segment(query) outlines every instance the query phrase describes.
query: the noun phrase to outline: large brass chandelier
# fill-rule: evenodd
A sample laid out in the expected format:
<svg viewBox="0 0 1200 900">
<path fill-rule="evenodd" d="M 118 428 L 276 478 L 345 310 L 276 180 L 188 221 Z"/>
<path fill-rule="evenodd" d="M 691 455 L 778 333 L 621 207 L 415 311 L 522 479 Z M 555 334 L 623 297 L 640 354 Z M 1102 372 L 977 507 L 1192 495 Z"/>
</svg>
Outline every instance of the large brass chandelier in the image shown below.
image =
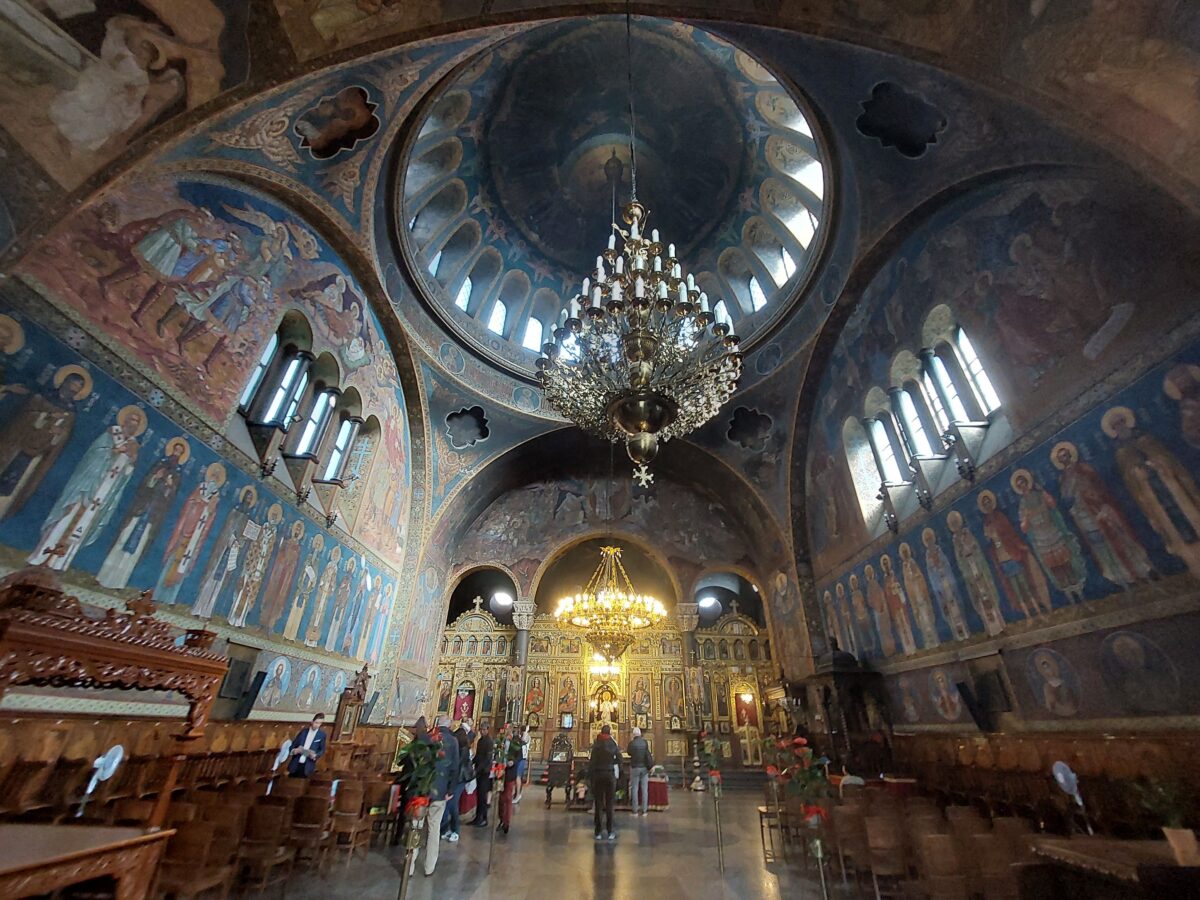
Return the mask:
<svg viewBox="0 0 1200 900">
<path fill-rule="evenodd" d="M 631 200 L 623 209 L 624 228 L 614 221 L 606 250 L 596 260 L 596 269 L 560 312 L 559 323 L 537 362 L 538 377 L 548 404 L 583 429 L 617 443 L 623 441 L 643 485 L 650 480 L 647 465 L 656 457 L 660 442 L 691 432 L 711 419 L 735 390 L 743 366 L 738 340 L 726 322 L 717 322 L 706 295 L 682 269 L 673 244 L 661 242 L 658 231 L 646 229 L 647 209 L 637 200 L 635 123 L 629 46 L 630 17 L 627 12 L 627 71 L 629 86 Z M 622 167 L 615 154 L 606 167 L 612 181 L 612 167 Z"/>
<path fill-rule="evenodd" d="M 606 546 L 601 548 L 601 562 L 582 592 L 560 599 L 554 614 L 559 624 L 580 629 L 593 649 L 611 663 L 622 655 L 634 641 L 637 632 L 660 623 L 667 613 L 661 602 L 651 596 L 637 593 L 621 562 L 621 548 L 614 546 Z"/>
</svg>

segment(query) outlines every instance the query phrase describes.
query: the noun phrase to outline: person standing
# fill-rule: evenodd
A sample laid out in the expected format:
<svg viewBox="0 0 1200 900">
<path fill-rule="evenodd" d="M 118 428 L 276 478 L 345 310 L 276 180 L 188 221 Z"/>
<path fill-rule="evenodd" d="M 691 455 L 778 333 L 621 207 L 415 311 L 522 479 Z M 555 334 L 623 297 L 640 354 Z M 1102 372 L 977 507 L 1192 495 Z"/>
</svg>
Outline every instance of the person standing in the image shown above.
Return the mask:
<svg viewBox="0 0 1200 900">
<path fill-rule="evenodd" d="M 448 726 L 448 717 L 440 714 L 435 721 L 435 733 L 429 737 L 431 742 L 440 745 L 435 768 L 435 775 L 426 816 L 424 874 L 429 877 L 434 873 L 439 855 L 441 823 L 448 803 L 453 797 L 453 782 L 457 776 L 459 759 L 458 743 Z"/>
<path fill-rule="evenodd" d="M 522 800 L 524 786 L 527 780 L 530 726 L 527 724 L 521 737 L 521 757 L 517 762 L 517 779 L 515 785 L 515 790 L 514 803 L 518 803 Z"/>
<path fill-rule="evenodd" d="M 510 829 L 516 784 L 519 778 L 519 766 L 523 744 L 510 723 L 505 725 L 503 751 L 502 757 L 504 766 L 503 775 L 503 786 L 500 807 L 500 827 L 506 835 Z"/>
<path fill-rule="evenodd" d="M 460 804 L 467 785 L 474 777 L 474 768 L 471 759 L 469 730 L 465 720 L 457 730 L 452 733 L 458 748 L 459 759 L 452 790 L 452 796 L 446 805 L 446 813 L 441 831 L 441 837 L 452 843 L 458 842 L 460 827 Z"/>
<path fill-rule="evenodd" d="M 630 768 L 630 795 L 633 815 L 646 815 L 648 811 L 648 786 L 649 772 L 654 764 L 648 743 L 644 738 L 640 728 L 635 727 L 632 731 L 632 739 L 627 748 Z M 639 810 L 639 794 L 641 799 Z"/>
<path fill-rule="evenodd" d="M 613 822 L 613 809 L 616 779 L 621 757 L 619 749 L 615 741 L 611 736 L 611 726 L 606 724 L 601 729 L 591 749 L 590 760 L 590 772 L 594 809 L 595 840 L 602 840 L 605 833 L 601 830 L 602 812 L 608 841 L 616 840 Z"/>
<path fill-rule="evenodd" d="M 293 741 L 288 764 L 289 777 L 307 778 L 312 774 L 317 760 L 324 753 L 326 746 L 326 736 L 322 729 L 325 714 L 317 713 L 308 727 L 300 731 Z"/>
<path fill-rule="evenodd" d="M 482 720 L 480 724 L 479 736 L 475 746 L 474 769 L 476 782 L 477 802 L 476 816 L 473 824 L 479 828 L 487 825 L 489 795 L 491 787 L 491 767 L 494 742 L 490 734 L 490 727 L 487 720 Z"/>
</svg>

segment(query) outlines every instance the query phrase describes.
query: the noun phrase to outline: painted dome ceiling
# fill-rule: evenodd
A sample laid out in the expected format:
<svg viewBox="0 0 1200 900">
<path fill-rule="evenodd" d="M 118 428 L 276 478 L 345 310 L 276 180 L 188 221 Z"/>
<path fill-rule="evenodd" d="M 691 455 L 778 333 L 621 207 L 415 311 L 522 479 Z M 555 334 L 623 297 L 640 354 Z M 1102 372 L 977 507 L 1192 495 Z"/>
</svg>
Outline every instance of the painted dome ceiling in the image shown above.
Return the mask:
<svg viewBox="0 0 1200 900">
<path fill-rule="evenodd" d="M 400 182 L 397 227 L 433 312 L 460 342 L 490 362 L 519 376 L 530 376 L 542 343 L 549 339 L 564 298 L 576 293 L 607 241 L 614 207 L 628 198 L 631 186 L 625 19 L 619 16 L 555 23 L 522 34 L 468 62 L 440 85 L 410 140 Z M 829 186 L 819 142 L 795 98 L 755 59 L 708 32 L 681 23 L 635 18 L 630 43 L 637 128 L 636 175 L 638 198 L 650 209 L 650 225 L 676 246 L 679 258 L 748 345 L 775 323 L 801 294 L 821 246 Z"/>
</svg>

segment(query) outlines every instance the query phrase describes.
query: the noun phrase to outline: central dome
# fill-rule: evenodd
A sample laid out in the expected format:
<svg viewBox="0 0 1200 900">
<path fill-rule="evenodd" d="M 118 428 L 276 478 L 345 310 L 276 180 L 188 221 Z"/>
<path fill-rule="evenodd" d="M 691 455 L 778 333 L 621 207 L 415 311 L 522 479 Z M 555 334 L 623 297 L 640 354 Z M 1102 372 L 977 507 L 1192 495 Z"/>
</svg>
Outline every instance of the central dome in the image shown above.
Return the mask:
<svg viewBox="0 0 1200 900">
<path fill-rule="evenodd" d="M 584 24 L 566 23 L 543 30 L 513 65 L 488 127 L 482 153 L 504 210 L 531 245 L 571 272 L 588 273 L 610 233 L 614 185 L 619 205 L 629 197 L 631 185 L 629 92 L 626 74 L 626 25 L 621 19 L 603 19 Z M 633 84 L 643 88 L 635 96 L 638 196 L 651 212 L 651 221 L 685 256 L 723 222 L 746 165 L 745 136 L 736 85 L 729 77 L 718 44 L 697 39 L 695 30 L 667 24 L 649 26 L 640 22 L 630 40 Z"/>
<path fill-rule="evenodd" d="M 461 344 L 509 373 L 528 378 L 543 343 L 550 339 L 566 299 L 576 292 L 607 243 L 616 208 L 629 200 L 636 160 L 636 189 L 664 243 L 675 243 L 677 257 L 747 346 L 798 299 L 820 249 L 828 192 L 820 145 L 795 99 L 760 62 L 707 31 L 677 22 L 637 17 L 628 36 L 623 16 L 561 21 L 523 33 L 468 62 L 440 84 L 408 146 L 396 226 L 409 263 L 424 287 L 426 304 Z M 631 162 L 627 58 L 632 60 L 633 102 L 637 138 Z"/>
</svg>

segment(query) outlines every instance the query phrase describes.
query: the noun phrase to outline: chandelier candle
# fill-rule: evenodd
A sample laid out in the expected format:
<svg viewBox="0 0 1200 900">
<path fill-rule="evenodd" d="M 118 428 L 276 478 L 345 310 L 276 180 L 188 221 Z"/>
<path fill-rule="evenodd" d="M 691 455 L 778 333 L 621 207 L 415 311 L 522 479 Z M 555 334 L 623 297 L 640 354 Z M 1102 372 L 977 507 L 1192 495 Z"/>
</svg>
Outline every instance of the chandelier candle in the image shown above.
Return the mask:
<svg viewBox="0 0 1200 900">
<path fill-rule="evenodd" d="M 614 442 L 624 442 L 630 458 L 644 476 L 661 443 L 694 430 L 713 418 L 737 387 L 743 366 L 739 340 L 726 323 L 715 322 L 707 297 L 690 274 L 684 277 L 673 244 L 663 245 L 655 228 L 644 238 L 647 211 L 635 198 L 622 210 L 627 232 L 614 222 L 607 249 L 597 260 L 594 282 L 585 279 L 583 291 L 568 300 L 560 314 L 552 343 L 546 343 L 537 362 L 538 378 L 548 403 L 580 428 Z"/>
</svg>

